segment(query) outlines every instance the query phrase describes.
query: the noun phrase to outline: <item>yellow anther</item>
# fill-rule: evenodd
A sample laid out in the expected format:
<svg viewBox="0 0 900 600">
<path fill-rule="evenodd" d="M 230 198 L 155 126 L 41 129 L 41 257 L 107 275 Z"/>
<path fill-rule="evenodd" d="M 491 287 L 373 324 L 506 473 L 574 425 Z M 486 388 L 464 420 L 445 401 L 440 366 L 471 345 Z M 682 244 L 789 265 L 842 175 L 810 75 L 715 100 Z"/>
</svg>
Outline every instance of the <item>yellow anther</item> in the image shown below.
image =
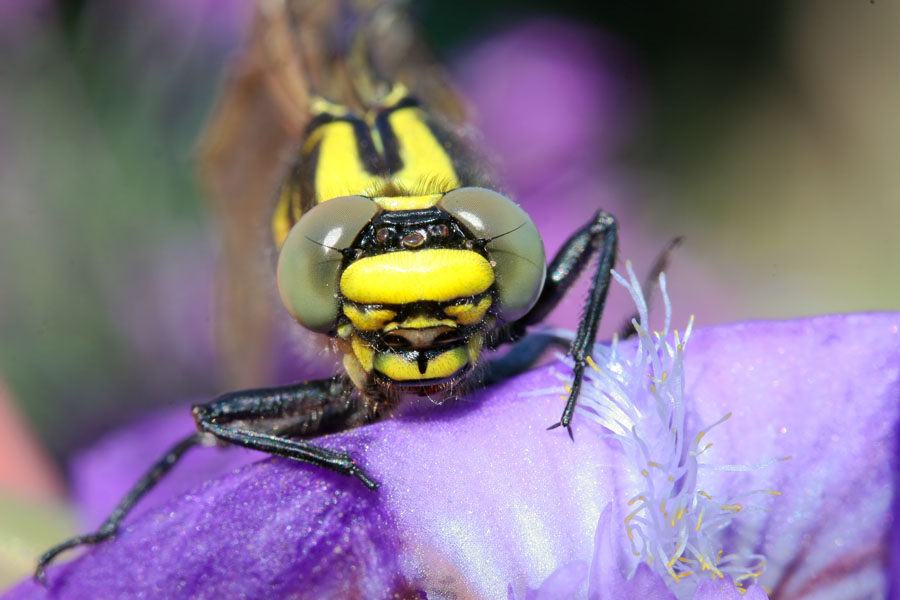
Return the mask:
<svg viewBox="0 0 900 600">
<path fill-rule="evenodd" d="M 762 490 L 763 492 L 764 493 L 772 495 L 776 495 L 779 496 L 783 494 L 779 491 L 775 490 Z"/>
<path fill-rule="evenodd" d="M 733 504 L 735 505 L 721 505 L 722 510 L 732 510 L 736 512 L 738 512 L 742 509 L 742 505 L 738 504 Z"/>
<path fill-rule="evenodd" d="M 778 460 L 783 462 L 784 461 L 790 460 L 793 457 L 791 456 L 786 456 L 788 457 L 780 458 Z"/>
<path fill-rule="evenodd" d="M 569 385 L 565 385 L 564 388 L 566 392 L 570 394 L 572 393 L 572 389 Z"/>
<path fill-rule="evenodd" d="M 642 510 L 642 509 L 639 508 L 631 512 L 624 520 L 626 524 Z"/>
<path fill-rule="evenodd" d="M 599 373 L 601 372 L 599 368 L 591 356 L 587 356 L 586 361 L 590 367 Z"/>
<path fill-rule="evenodd" d="M 674 477 L 670 475 L 668 478 L 669 483 L 670 482 L 674 482 Z"/>
<path fill-rule="evenodd" d="M 705 512 L 701 510 L 701 512 L 697 520 L 697 525 L 696 523 L 695 531 L 699 531 L 700 530 L 703 517 L 703 512 Z"/>
<path fill-rule="evenodd" d="M 630 506 L 634 504 L 635 502 L 644 500 L 644 497 L 641 495 L 639 495 L 629 500 L 627 504 Z"/>
<path fill-rule="evenodd" d="M 710 500 L 712 500 L 712 498 L 709 494 L 704 491 L 700 490 L 698 490 L 698 494 Z"/>
<path fill-rule="evenodd" d="M 649 475 L 648 471 L 644 469 L 644 470 L 641 471 L 641 473 L 644 477 L 648 477 Z"/>
<path fill-rule="evenodd" d="M 650 467 L 654 467 L 662 469 L 664 469 L 662 465 L 656 462 L 652 461 L 648 461 L 647 465 Z"/>
<path fill-rule="evenodd" d="M 660 511 L 664 513 L 665 513 L 665 508 L 666 500 L 663 500 L 660 505 Z"/>
<path fill-rule="evenodd" d="M 676 513 L 676 519 L 680 521 L 684 515 L 684 510 L 683 508 L 679 508 L 679 509 Z"/>
<path fill-rule="evenodd" d="M 680 573 L 680 577 L 684 578 L 694 574 L 694 571 L 686 571 L 688 572 L 684 572 Z"/>
<path fill-rule="evenodd" d="M 674 517 L 670 519 L 670 527 L 674 528 L 676 524 L 676 521 Z"/>
</svg>

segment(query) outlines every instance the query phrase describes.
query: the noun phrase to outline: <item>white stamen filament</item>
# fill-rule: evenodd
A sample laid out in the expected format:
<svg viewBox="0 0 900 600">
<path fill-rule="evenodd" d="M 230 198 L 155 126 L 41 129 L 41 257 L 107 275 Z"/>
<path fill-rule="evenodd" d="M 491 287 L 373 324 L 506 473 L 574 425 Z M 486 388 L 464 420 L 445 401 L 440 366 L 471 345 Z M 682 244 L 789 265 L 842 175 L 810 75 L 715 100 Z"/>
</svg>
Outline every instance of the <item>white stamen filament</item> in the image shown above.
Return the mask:
<svg viewBox="0 0 900 600">
<path fill-rule="evenodd" d="M 738 503 L 736 498 L 714 498 L 697 487 L 699 470 L 742 471 L 758 469 L 773 464 L 774 460 L 755 465 L 716 465 L 699 462 L 711 445 L 704 436 L 732 415 L 728 415 L 698 432 L 687 432 L 684 386 L 684 351 L 691 334 L 693 317 L 682 336 L 677 330 L 670 336 L 671 308 L 664 275 L 660 275 L 659 284 L 665 310 L 665 325 L 662 331 L 650 333 L 647 304 L 631 264 L 627 263 L 628 281 L 613 270 L 612 276 L 630 292 L 638 311 L 638 319 L 633 322 L 638 335 L 636 351 L 631 359 L 622 355 L 618 339 L 614 338 L 610 347 L 597 346 L 583 385 L 579 406 L 580 413 L 603 426 L 619 441 L 626 456 L 626 463 L 638 476 L 633 479 L 639 487 L 635 489 L 624 525 L 635 560 L 633 568 L 643 561 L 670 581 L 670 587 L 680 599 L 691 597 L 700 577 L 720 578 L 728 573 L 740 590 L 757 580 L 765 566 L 765 557 L 748 551 L 737 551 L 724 555 L 718 534 L 737 517 L 753 507 Z M 778 494 L 775 490 L 753 490 L 739 495 Z M 568 375 L 560 373 L 559 378 L 566 382 Z"/>
</svg>

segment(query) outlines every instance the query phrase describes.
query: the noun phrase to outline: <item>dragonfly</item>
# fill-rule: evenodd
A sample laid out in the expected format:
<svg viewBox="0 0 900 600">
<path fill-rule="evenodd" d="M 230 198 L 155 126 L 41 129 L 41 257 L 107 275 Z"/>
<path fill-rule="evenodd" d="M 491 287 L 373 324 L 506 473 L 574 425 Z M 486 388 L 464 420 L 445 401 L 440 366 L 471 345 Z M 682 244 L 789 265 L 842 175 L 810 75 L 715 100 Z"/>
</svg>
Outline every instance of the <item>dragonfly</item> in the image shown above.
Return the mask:
<svg viewBox="0 0 900 600">
<path fill-rule="evenodd" d="M 568 351 L 574 363 L 568 396 L 559 420 L 548 428 L 570 428 L 606 298 L 617 248 L 617 220 L 602 209 L 577 227 L 549 262 L 538 230 L 528 213 L 500 191 L 467 135 L 463 105 L 422 41 L 413 21 L 393 2 L 288 0 L 261 3 L 249 45 L 237 62 L 235 76 L 218 109 L 202 149 L 203 174 L 210 192 L 232 217 L 225 224 L 225 253 L 238 258 L 234 277 L 245 277 L 237 288 L 255 290 L 255 223 L 268 220 L 277 260 L 275 275 L 281 301 L 298 325 L 327 338 L 342 356 L 342 371 L 332 377 L 279 386 L 234 391 L 192 408 L 198 430 L 172 446 L 138 481 L 96 531 L 67 539 L 41 555 L 34 576 L 45 582 L 45 568 L 63 551 L 112 538 L 133 506 L 194 447 L 225 443 L 311 464 L 352 477 L 373 491 L 378 489 L 378 474 L 365 472 L 348 453 L 317 446 L 314 438 L 392 417 L 413 403 L 451 401 L 465 394 L 475 380 L 487 384 L 529 368 L 536 353 L 520 350 L 530 328 L 538 327 L 582 273 L 591 277 L 584 313 Z M 505 345 L 515 345 L 500 367 L 483 356 Z M 269 178 L 281 181 L 274 194 L 265 186 Z"/>
</svg>

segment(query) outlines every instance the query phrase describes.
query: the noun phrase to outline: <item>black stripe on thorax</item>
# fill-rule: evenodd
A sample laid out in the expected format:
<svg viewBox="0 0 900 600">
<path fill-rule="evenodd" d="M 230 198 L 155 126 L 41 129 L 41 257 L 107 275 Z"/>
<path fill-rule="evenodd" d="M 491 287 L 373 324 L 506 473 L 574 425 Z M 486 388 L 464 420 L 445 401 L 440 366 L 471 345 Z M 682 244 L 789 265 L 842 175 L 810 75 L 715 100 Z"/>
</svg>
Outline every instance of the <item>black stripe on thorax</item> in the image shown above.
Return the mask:
<svg viewBox="0 0 900 600">
<path fill-rule="evenodd" d="M 379 112 L 375 120 L 375 127 L 378 131 L 381 138 L 384 149 L 384 159 L 389 172 L 394 173 L 402 169 L 403 165 L 399 152 L 399 142 L 395 133 L 389 122 L 389 118 L 392 113 L 398 110 L 413 107 L 419 107 L 420 103 L 412 97 L 406 97 L 394 105 Z"/>
</svg>

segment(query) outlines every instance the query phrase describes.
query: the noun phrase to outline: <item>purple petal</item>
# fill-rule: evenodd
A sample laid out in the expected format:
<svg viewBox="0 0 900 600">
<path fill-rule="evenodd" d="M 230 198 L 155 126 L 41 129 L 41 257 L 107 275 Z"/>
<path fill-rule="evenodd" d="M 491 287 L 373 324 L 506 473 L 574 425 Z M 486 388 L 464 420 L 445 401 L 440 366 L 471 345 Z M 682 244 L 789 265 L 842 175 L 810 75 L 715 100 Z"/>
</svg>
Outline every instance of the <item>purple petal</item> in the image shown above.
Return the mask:
<svg viewBox="0 0 900 600">
<path fill-rule="evenodd" d="M 689 352 L 687 391 L 695 399 L 698 421 L 710 423 L 730 410 L 735 416 L 715 432 L 731 442 L 712 446 L 710 461 L 722 463 L 752 463 L 775 457 L 793 457 L 772 467 L 744 473 L 724 474 L 707 491 L 714 496 L 739 490 L 775 489 L 783 495 L 764 504 L 770 512 L 746 514 L 726 536 L 733 541 L 746 540 L 769 560 L 762 584 L 779 597 L 800 598 L 843 584 L 854 593 L 835 597 L 870 598 L 884 592 L 889 576 L 884 570 L 894 477 L 897 470 L 896 443 L 900 393 L 898 386 L 898 317 L 894 315 L 849 315 L 775 323 L 754 323 L 710 329 Z"/>
<path fill-rule="evenodd" d="M 101 524 L 119 501 L 149 466 L 153 459 L 164 454 L 169 447 L 196 430 L 190 411 L 190 405 L 186 404 L 142 420 L 126 430 L 111 435 L 77 457 L 71 466 L 73 496 L 81 514 L 81 522 L 85 528 L 95 528 Z M 140 514 L 163 503 L 177 494 L 183 494 L 205 480 L 231 472 L 237 468 L 260 460 L 260 454 L 245 449 L 234 447 L 216 451 L 196 450 L 187 454 L 175 469 L 154 488 L 135 508 L 134 515 Z"/>
<path fill-rule="evenodd" d="M 622 588 L 621 596 L 613 596 L 625 600 L 664 600 L 675 599 L 675 594 L 668 589 L 660 576 L 654 572 L 645 564 L 641 562 L 633 576 Z"/>
<path fill-rule="evenodd" d="M 353 597 L 378 598 L 411 591 L 398 576 L 399 545 L 390 519 L 376 494 L 358 494 L 358 484 L 341 476 L 298 467 L 286 461 L 264 461 L 202 486 L 193 493 L 178 498 L 144 518 L 140 518 L 111 544 L 100 545 L 81 559 L 52 572 L 52 595 L 61 598 L 127 597 L 139 589 L 154 597 L 284 598 L 303 597 Z M 12 597 L 46 597 L 48 592 L 29 580 Z"/>
<path fill-rule="evenodd" d="M 620 544 L 632 476 L 622 468 L 620 449 L 585 418 L 576 419 L 574 444 L 563 434 L 543 430 L 559 416 L 562 401 L 555 397 L 523 397 L 520 392 L 555 386 L 551 369 L 541 369 L 452 405 L 326 438 L 327 446 L 348 449 L 384 486 L 372 494 L 356 482 L 304 465 L 269 459 L 207 483 L 130 519 L 119 537 L 48 573 L 56 598 L 113 597 L 142 589 L 155 596 L 316 597 L 351 590 L 365 597 L 380 597 L 392 590 L 421 590 L 431 595 L 503 596 L 510 587 L 519 599 L 547 582 L 560 568 L 594 560 L 595 538 L 603 507 L 610 506 L 606 527 Z M 731 410 L 735 416 L 711 432 L 713 462 L 745 464 L 791 454 L 793 459 L 750 472 L 707 472 L 702 486 L 714 497 L 737 490 L 779 489 L 784 495 L 754 501 L 771 512 L 745 514 L 721 535 L 725 553 L 748 548 L 768 553 L 768 567 L 761 582 L 780 598 L 869 598 L 884 593 L 890 574 L 884 570 L 896 461 L 900 358 L 899 314 L 838 316 L 779 323 L 754 323 L 696 331 L 688 349 L 686 390 L 691 403 L 688 418 L 702 428 Z M 641 597 L 665 597 L 656 574 L 640 567 L 625 589 Z M 43 591 L 26 581 L 6 598 L 43 597 Z M 721 593 L 721 585 L 701 587 L 696 595 Z M 601 550 L 617 557 L 615 546 Z"/>
<path fill-rule="evenodd" d="M 595 541 L 596 545 L 592 564 L 588 594 L 589 600 L 600 600 L 608 598 L 614 598 L 622 600 L 676 600 L 675 596 L 668 588 L 660 576 L 652 571 L 643 563 L 639 565 L 633 577 L 629 580 L 622 573 L 629 569 L 626 563 L 627 559 L 621 551 L 623 546 L 617 542 L 623 532 L 618 522 L 614 520 L 612 505 L 606 505 L 598 523 Z"/>
<path fill-rule="evenodd" d="M 576 595 L 582 588 L 588 574 L 588 568 L 587 563 L 580 561 L 575 561 L 557 569 L 545 580 L 537 590 L 529 590 L 525 596 L 525 600 L 567 600 Z"/>
<path fill-rule="evenodd" d="M 763 589 L 757 585 L 752 586 L 743 594 L 737 590 L 729 576 L 722 579 L 708 580 L 700 583 L 694 596 L 693 600 L 767 600 L 768 597 Z"/>
</svg>

